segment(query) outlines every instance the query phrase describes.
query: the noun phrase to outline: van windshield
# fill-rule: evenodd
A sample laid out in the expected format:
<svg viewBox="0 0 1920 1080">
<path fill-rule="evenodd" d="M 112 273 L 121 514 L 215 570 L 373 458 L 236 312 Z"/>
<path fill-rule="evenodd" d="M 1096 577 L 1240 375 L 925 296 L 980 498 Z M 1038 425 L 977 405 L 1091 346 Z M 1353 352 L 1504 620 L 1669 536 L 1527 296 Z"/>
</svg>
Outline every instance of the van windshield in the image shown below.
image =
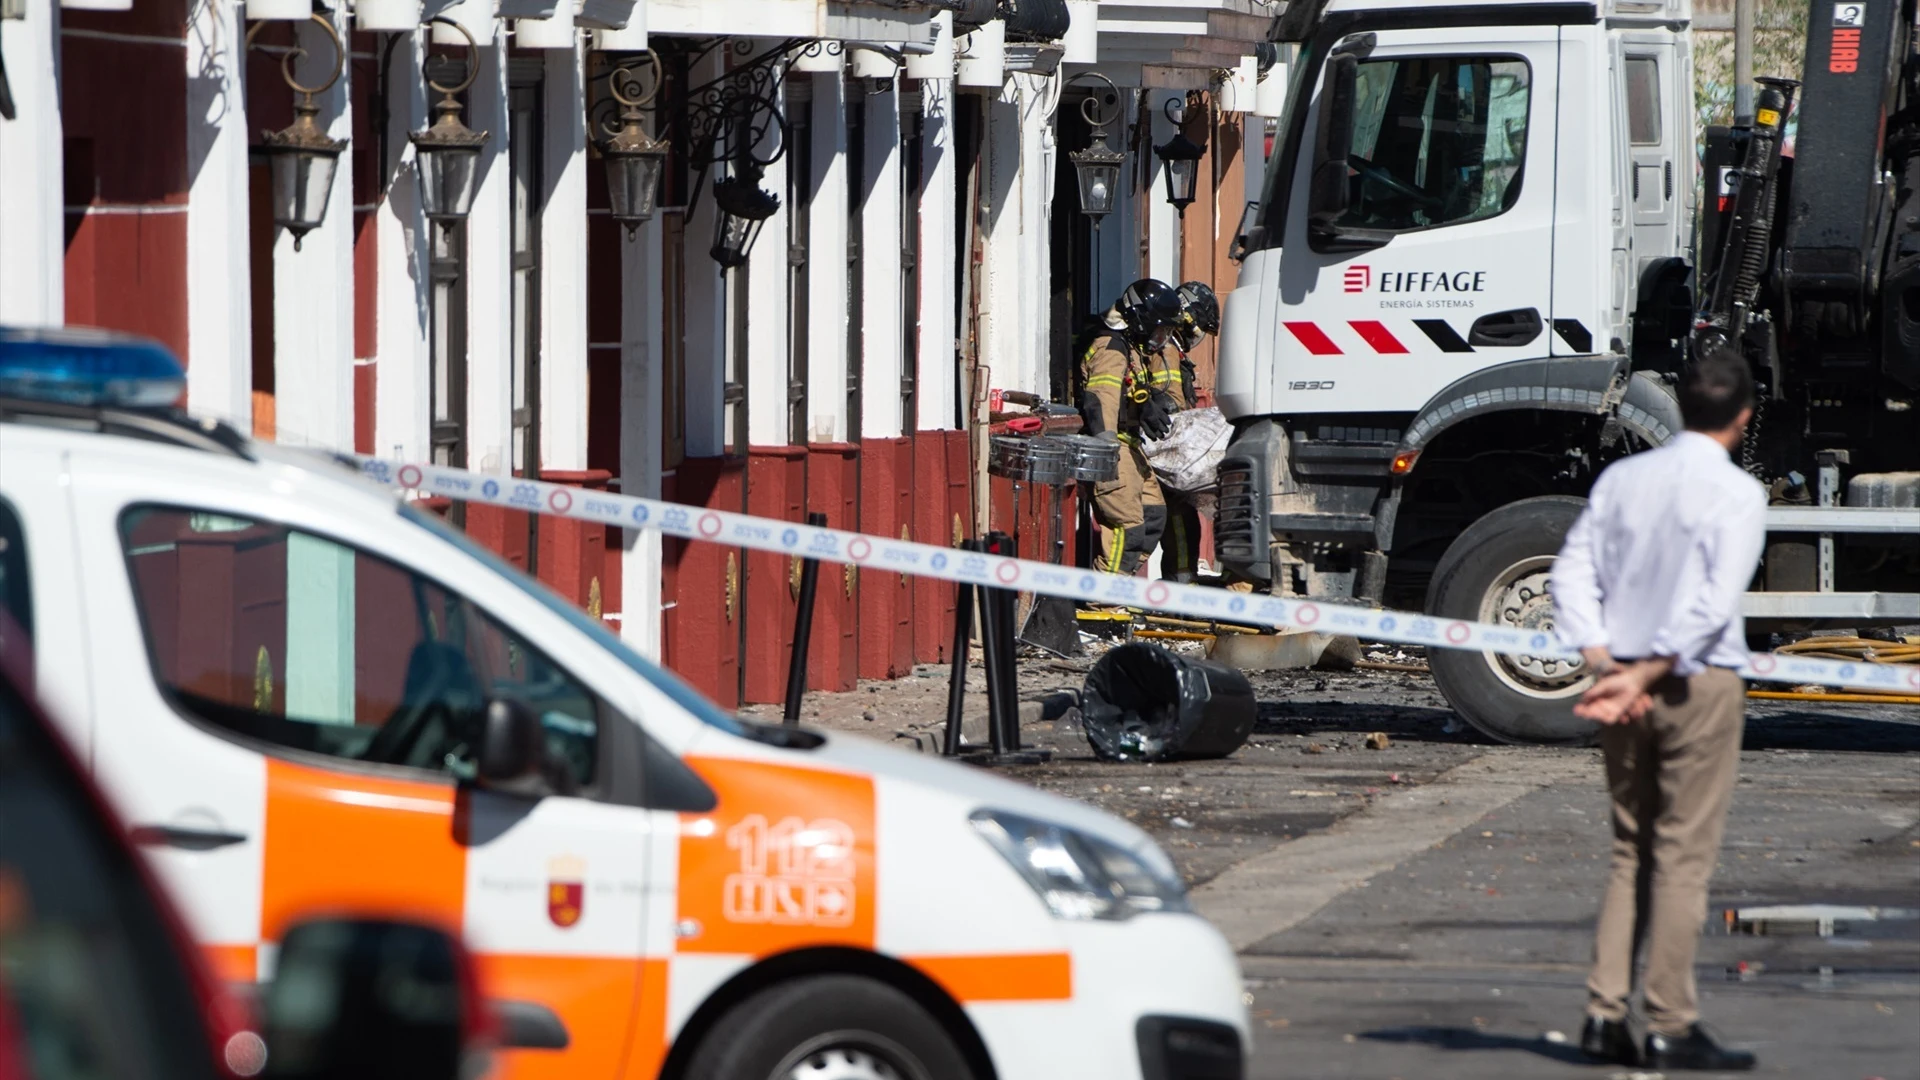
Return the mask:
<svg viewBox="0 0 1920 1080">
<path fill-rule="evenodd" d="M 734 735 L 744 735 L 744 725 L 684 682 L 678 676 L 641 656 L 602 624 L 544 586 L 433 514 L 402 503 L 399 511 L 404 519 L 424 528 L 479 560 L 543 605 L 591 637 L 599 645 L 652 685 L 704 723 Z"/>
</svg>

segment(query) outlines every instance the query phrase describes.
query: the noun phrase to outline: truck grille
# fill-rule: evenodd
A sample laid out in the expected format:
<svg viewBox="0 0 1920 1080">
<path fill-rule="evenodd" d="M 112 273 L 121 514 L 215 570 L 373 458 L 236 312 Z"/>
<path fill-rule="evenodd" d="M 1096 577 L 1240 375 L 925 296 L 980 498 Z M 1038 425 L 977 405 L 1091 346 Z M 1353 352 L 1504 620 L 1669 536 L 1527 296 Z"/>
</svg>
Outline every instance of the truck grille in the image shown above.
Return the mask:
<svg viewBox="0 0 1920 1080">
<path fill-rule="evenodd" d="M 1219 484 L 1214 527 L 1214 543 L 1217 554 L 1224 562 L 1240 566 L 1265 563 L 1268 539 L 1264 525 L 1267 518 L 1265 484 L 1257 462 L 1245 457 L 1227 457 L 1221 461 L 1218 471 Z"/>
</svg>

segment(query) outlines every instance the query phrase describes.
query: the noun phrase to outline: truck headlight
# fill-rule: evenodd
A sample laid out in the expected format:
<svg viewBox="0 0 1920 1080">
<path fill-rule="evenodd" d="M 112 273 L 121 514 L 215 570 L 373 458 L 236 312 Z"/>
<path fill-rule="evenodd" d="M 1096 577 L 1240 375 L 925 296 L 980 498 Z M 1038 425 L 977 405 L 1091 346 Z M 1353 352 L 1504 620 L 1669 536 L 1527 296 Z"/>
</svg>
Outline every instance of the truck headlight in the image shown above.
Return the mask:
<svg viewBox="0 0 1920 1080">
<path fill-rule="evenodd" d="M 1006 812 L 983 809 L 971 814 L 972 825 L 1023 877 L 1057 918 L 1123 920 L 1144 912 L 1182 912 L 1190 910 L 1183 881 L 1169 871 L 1155 868 L 1132 852 L 1100 838 L 1067 827 Z"/>
</svg>

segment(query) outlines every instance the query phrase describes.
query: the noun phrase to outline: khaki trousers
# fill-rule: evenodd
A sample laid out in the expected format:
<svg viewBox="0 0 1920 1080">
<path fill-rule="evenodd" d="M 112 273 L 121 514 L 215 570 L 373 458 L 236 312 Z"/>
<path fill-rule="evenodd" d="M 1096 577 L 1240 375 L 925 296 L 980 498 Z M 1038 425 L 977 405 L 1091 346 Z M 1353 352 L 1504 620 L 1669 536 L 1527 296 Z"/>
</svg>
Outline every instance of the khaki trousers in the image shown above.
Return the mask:
<svg viewBox="0 0 1920 1080">
<path fill-rule="evenodd" d="M 1636 954 L 1645 949 L 1643 985 L 1649 1029 L 1663 1034 L 1684 1035 L 1699 1016 L 1693 963 L 1706 911 L 1708 882 L 1715 867 L 1737 770 L 1744 714 L 1744 684 L 1736 673 L 1712 667 L 1689 678 L 1667 677 L 1653 687 L 1655 705 L 1642 720 L 1603 727 L 1601 739 L 1612 806 L 1613 834 L 1611 875 L 1598 923 L 1587 1012 L 1608 1021 L 1627 1018 Z"/>
<path fill-rule="evenodd" d="M 1165 501 L 1156 476 L 1137 442 L 1123 441 L 1119 457 L 1119 472 L 1114 480 L 1094 484 L 1093 516 L 1098 527 L 1098 546 L 1093 555 L 1094 570 L 1133 575 L 1141 562 L 1159 543 L 1166 520 Z"/>
</svg>

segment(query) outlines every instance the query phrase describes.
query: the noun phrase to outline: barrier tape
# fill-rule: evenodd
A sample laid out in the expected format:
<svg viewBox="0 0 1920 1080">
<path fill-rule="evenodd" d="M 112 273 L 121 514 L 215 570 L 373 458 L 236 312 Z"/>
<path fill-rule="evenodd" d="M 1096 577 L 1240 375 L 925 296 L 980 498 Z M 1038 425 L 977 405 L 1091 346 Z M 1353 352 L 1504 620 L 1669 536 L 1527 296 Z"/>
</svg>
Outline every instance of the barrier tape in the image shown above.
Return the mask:
<svg viewBox="0 0 1920 1080">
<path fill-rule="evenodd" d="M 1576 660 L 1548 633 L 1413 613 L 1227 591 L 1219 588 L 1155 581 L 679 504 L 540 481 L 480 474 L 447 467 L 361 458 L 362 472 L 382 484 L 429 494 L 630 529 L 655 529 L 666 535 L 974 585 L 1007 588 L 1084 602 L 1167 611 L 1196 618 L 1363 637 L 1371 641 Z M 1834 661 L 1775 653 L 1753 653 L 1740 672 L 1746 679 L 1905 693 L 1920 692 L 1920 666 Z"/>
</svg>

